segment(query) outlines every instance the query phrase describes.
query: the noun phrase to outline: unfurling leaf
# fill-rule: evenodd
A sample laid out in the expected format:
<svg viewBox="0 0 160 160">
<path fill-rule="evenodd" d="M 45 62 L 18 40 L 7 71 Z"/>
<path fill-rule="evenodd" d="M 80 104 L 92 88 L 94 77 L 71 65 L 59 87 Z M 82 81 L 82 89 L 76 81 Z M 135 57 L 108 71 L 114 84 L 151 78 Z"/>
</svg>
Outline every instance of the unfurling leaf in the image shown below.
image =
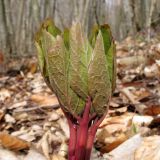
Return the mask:
<svg viewBox="0 0 160 160">
<path fill-rule="evenodd" d="M 97 37 L 91 60 L 91 62 L 89 66 L 89 95 L 90 93 L 92 100 L 93 98 L 93 107 L 96 113 L 103 114 L 106 109 L 107 109 L 109 100 L 111 96 L 111 84 L 110 80 L 108 67 L 107 64 L 107 60 L 104 53 L 104 48 L 102 34 L 103 33 L 99 32 Z"/>
<path fill-rule="evenodd" d="M 48 20 L 43 23 L 39 31 L 36 36 L 36 47 L 37 47 L 39 63 L 41 72 L 46 82 L 51 89 L 56 95 L 63 110 L 70 113 L 74 116 L 80 115 L 84 110 L 85 104 L 87 97 L 91 97 L 92 102 L 92 106 L 91 110 L 93 114 L 95 111 L 97 115 L 101 117 L 105 113 L 107 109 L 110 98 L 115 87 L 115 76 L 116 72 L 115 61 L 115 46 L 114 42 L 112 38 L 110 29 L 108 25 L 99 26 L 93 31 L 89 39 L 82 29 L 79 23 L 72 25 L 71 29 L 66 29 L 63 33 L 56 27 L 52 21 Z"/>
</svg>

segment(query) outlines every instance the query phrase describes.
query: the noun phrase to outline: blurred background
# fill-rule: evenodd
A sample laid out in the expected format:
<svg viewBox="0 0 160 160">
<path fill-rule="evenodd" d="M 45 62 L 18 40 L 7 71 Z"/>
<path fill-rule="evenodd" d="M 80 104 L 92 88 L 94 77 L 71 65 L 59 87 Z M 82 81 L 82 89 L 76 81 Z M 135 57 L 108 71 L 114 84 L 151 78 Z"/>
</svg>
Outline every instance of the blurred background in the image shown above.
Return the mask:
<svg viewBox="0 0 160 160">
<path fill-rule="evenodd" d="M 59 159 L 66 160 L 67 154 L 67 144 L 69 136 L 68 128 L 66 120 L 60 108 L 57 100 L 55 96 L 46 85 L 39 71 L 37 63 L 36 50 L 34 46 L 34 36 L 43 21 L 48 17 L 52 18 L 57 26 L 62 29 L 70 27 L 73 21 L 79 20 L 84 28 L 85 32 L 89 33 L 92 27 L 97 24 L 109 23 L 116 43 L 117 65 L 117 85 L 109 107 L 108 113 L 96 135 L 92 156 L 91 160 L 106 160 L 110 154 L 112 160 L 122 159 L 127 160 L 131 160 L 131 156 L 135 160 L 160 160 L 160 0 L 0 0 L 0 130 L 9 133 L 9 135 L 16 136 L 30 143 L 33 141 L 46 157 L 53 157 L 52 160 Z M 0 133 L 0 145 L 5 146 L 6 149 L 10 150 L 10 146 L 17 151 L 22 149 L 18 142 L 13 146 L 13 140 L 7 135 L 2 136 Z M 9 154 L 0 149 L 0 159 L 5 159 Z M 25 152 L 16 152 L 16 154 L 25 154 Z M 128 141 L 127 145 L 122 143 Z M 29 159 L 38 159 L 33 157 Z M 55 158 L 55 156 L 60 157 L 62 158 Z M 122 155 L 126 155 L 124 159 Z M 16 158 L 8 158 L 9 160 Z"/>
<path fill-rule="evenodd" d="M 145 32 L 148 39 L 150 39 L 150 37 L 155 35 L 155 30 L 157 30 L 160 23 L 160 0 L 96 0 L 0 0 L 0 23 L 1 21 L 0 30 L 0 49 L 3 54 L 8 57 L 17 57 L 33 55 L 35 54 L 34 42 L 33 38 L 35 33 L 44 19 L 50 17 L 54 20 L 56 25 L 62 29 L 70 26 L 74 20 L 80 20 L 84 27 L 86 32 L 89 32 L 93 25 L 98 24 L 108 23 L 111 27 L 115 40 L 121 41 L 128 36 L 134 35 L 138 32 Z"/>
</svg>

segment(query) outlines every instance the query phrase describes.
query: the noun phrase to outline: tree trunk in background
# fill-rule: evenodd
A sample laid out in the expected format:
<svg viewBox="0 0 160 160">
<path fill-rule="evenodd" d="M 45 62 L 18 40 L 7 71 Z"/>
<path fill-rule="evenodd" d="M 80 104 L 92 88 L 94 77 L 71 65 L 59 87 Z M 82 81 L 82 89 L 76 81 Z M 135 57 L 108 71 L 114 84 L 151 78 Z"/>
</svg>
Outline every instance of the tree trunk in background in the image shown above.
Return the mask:
<svg viewBox="0 0 160 160">
<path fill-rule="evenodd" d="M 12 53 L 13 49 L 12 41 L 13 35 L 13 30 L 12 26 L 11 13 L 9 10 L 10 10 L 10 5 L 8 0 L 2 0 L 1 3 L 1 13 L 2 17 L 0 18 L 2 18 L 1 23 L 2 21 L 2 29 L 1 27 L 2 31 L 3 29 L 2 38 L 5 38 L 0 41 L 4 41 L 4 44 L 6 45 L 3 46 L 5 50 L 6 48 L 7 53 Z M 3 42 L 2 43 L 3 45 Z"/>
<path fill-rule="evenodd" d="M 148 41 L 151 35 L 150 30 L 152 23 L 157 24 L 160 20 L 160 1 L 158 0 L 106 0 L 0 0 L 0 23 L 1 21 L 0 30 L 0 48 L 5 54 L 11 57 L 16 56 L 26 56 L 35 54 L 34 45 L 34 35 L 41 23 L 45 18 L 49 17 L 53 18 L 57 26 L 63 29 L 70 26 L 73 21 L 80 21 L 84 27 L 85 31 L 88 33 L 90 29 L 94 24 L 98 24 L 109 23 L 112 29 L 113 34 L 116 40 L 123 40 L 126 36 L 135 34 L 138 30 L 139 31 L 143 29 L 148 29 Z"/>
</svg>

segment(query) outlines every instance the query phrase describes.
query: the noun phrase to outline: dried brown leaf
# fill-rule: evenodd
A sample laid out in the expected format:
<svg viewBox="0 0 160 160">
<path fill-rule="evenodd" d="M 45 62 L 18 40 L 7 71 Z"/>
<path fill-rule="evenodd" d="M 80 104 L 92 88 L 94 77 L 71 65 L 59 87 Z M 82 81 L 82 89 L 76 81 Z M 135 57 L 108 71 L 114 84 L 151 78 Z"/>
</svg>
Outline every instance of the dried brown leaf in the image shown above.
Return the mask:
<svg viewBox="0 0 160 160">
<path fill-rule="evenodd" d="M 56 97 L 54 96 L 48 96 L 40 94 L 36 94 L 32 95 L 30 99 L 31 101 L 36 103 L 40 106 L 51 106 L 59 104 L 58 103 L 58 101 Z"/>
<path fill-rule="evenodd" d="M 0 122 L 4 116 L 4 113 L 1 109 L 0 112 Z"/>
<path fill-rule="evenodd" d="M 0 160 L 20 160 L 18 156 L 13 152 L 2 148 L 0 148 Z"/>
<path fill-rule="evenodd" d="M 143 139 L 142 138 L 139 134 L 138 134 L 134 136 L 129 139 L 116 148 L 110 152 L 108 153 L 110 154 L 104 154 L 104 158 L 106 158 L 110 160 L 123 160 L 121 159 L 126 160 L 138 160 L 134 158 L 135 150 L 138 149 L 136 148 L 140 146 Z M 143 159 L 144 160 L 143 157 L 141 160 Z"/>
<path fill-rule="evenodd" d="M 28 67 L 29 68 L 29 72 L 33 74 L 34 73 L 37 71 L 37 63 L 35 61 L 34 63 L 30 63 Z"/>
<path fill-rule="evenodd" d="M 148 106 L 150 107 L 145 108 L 143 112 L 144 112 L 144 114 L 152 116 L 156 116 L 156 115 L 160 114 L 160 105 L 159 104 L 155 105 L 154 104 L 152 105 Z"/>
<path fill-rule="evenodd" d="M 12 105 L 7 108 L 9 109 L 14 109 L 26 106 L 27 105 L 27 101 L 20 101 L 22 102 L 17 102 Z"/>
<path fill-rule="evenodd" d="M 43 155 L 37 151 L 32 149 L 30 150 L 29 151 L 29 152 L 25 158 L 23 159 L 26 160 L 37 160 L 35 159 L 40 160 L 47 160 L 47 158 Z"/>
<path fill-rule="evenodd" d="M 100 151 L 103 153 L 109 152 L 116 148 L 117 147 L 129 138 L 124 134 L 122 134 L 120 135 L 112 142 L 103 146 L 104 147 L 100 148 Z"/>
<path fill-rule="evenodd" d="M 3 88 L 1 89 L 0 90 L 0 101 L 2 101 L 2 102 L 6 100 L 6 99 L 11 97 L 11 94 L 9 90 L 4 88 Z"/>
<path fill-rule="evenodd" d="M 155 136 L 146 137 L 144 138 L 142 143 L 138 148 L 135 153 L 135 160 L 159 160 L 160 158 L 160 136 L 155 135 Z"/>
<path fill-rule="evenodd" d="M 10 135 L 6 133 L 2 133 L 4 132 L 0 133 L 0 142 L 2 146 L 8 149 L 12 150 L 17 151 L 25 149 L 29 149 L 30 145 L 29 143 L 16 137 Z"/>
<path fill-rule="evenodd" d="M 65 158 L 59 155 L 56 154 L 52 156 L 52 160 L 65 160 Z"/>
</svg>

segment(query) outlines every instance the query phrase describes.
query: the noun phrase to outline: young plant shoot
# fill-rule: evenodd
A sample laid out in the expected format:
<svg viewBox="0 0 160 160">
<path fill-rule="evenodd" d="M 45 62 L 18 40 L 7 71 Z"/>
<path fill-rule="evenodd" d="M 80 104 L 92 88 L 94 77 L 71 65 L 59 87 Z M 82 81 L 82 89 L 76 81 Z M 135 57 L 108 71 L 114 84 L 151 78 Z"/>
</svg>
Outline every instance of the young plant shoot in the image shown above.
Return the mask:
<svg viewBox="0 0 160 160">
<path fill-rule="evenodd" d="M 50 19 L 47 19 L 42 25 L 36 35 L 35 42 L 37 49 L 40 69 L 45 81 L 51 90 L 56 94 L 61 108 L 67 118 L 70 130 L 70 136 L 68 154 L 68 160 L 89 160 L 96 132 L 100 124 L 106 115 L 110 99 L 114 90 L 115 86 L 116 67 L 115 62 L 115 45 L 108 25 L 96 26 L 89 36 L 84 33 L 80 23 L 74 23 L 69 30 L 68 28 L 62 32 L 58 29 Z"/>
</svg>

